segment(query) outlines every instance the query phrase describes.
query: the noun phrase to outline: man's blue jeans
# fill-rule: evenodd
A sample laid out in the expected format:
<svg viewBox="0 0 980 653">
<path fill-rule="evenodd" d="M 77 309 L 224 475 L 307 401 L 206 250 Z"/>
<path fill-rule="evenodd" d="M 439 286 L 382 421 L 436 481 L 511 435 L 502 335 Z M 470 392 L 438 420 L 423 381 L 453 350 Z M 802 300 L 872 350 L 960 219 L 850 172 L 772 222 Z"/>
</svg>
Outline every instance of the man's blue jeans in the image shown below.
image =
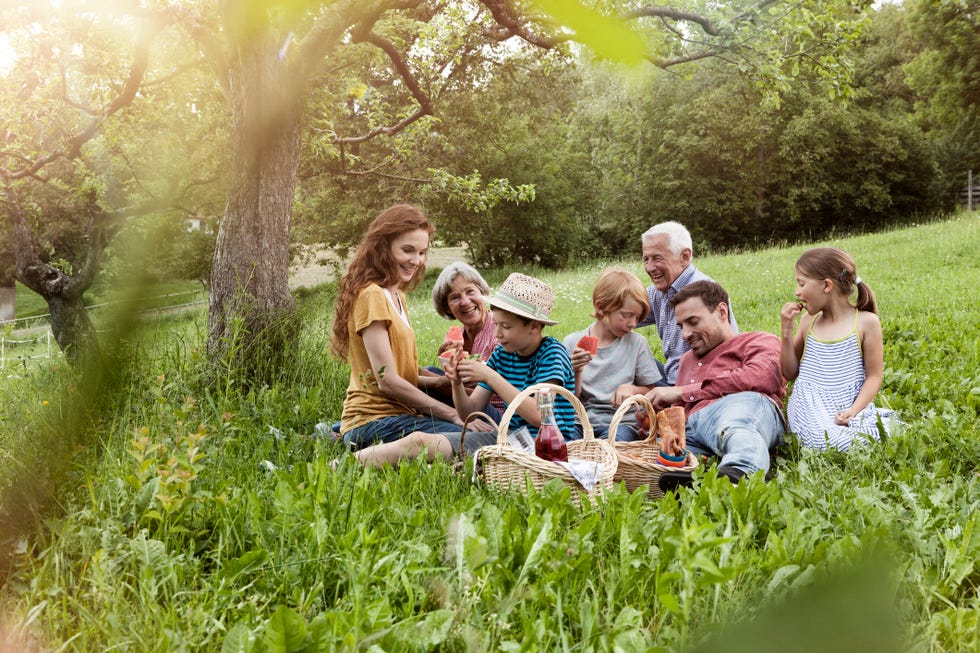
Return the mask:
<svg viewBox="0 0 980 653">
<path fill-rule="evenodd" d="M 725 396 L 688 416 L 686 428 L 687 447 L 696 454 L 717 455 L 721 457 L 719 465 L 734 467 L 750 475 L 759 470 L 768 471 L 770 464 L 769 449 L 781 442 L 785 430 L 781 411 L 767 396 L 754 392 L 742 392 Z"/>
</svg>

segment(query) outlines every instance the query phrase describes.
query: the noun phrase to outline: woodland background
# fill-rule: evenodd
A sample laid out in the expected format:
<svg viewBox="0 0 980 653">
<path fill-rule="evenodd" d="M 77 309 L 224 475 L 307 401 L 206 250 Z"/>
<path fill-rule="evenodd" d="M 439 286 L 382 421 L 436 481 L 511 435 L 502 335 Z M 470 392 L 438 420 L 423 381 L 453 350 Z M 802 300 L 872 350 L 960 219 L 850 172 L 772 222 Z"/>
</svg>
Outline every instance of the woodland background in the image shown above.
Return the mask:
<svg viewBox="0 0 980 653">
<path fill-rule="evenodd" d="M 971 169 L 980 173 L 980 32 L 976 0 L 909 0 L 903 3 L 843 2 L 692 4 L 671 9 L 627 2 L 415 2 L 243 3 L 235 10 L 199 3 L 69 3 L 55 10 L 42 3 L 5 5 L 0 33 L 0 178 L 4 180 L 0 248 L 0 286 L 11 288 L 15 278 L 46 298 L 56 339 L 72 359 L 97 341 L 82 309 L 90 286 L 199 279 L 211 293 L 208 358 L 225 354 L 233 325 L 248 332 L 295 343 L 294 305 L 286 284 L 288 264 L 309 245 L 332 248 L 343 258 L 375 214 L 398 200 L 421 204 L 437 224 L 437 244 L 464 247 L 477 266 L 529 264 L 555 268 L 636 251 L 638 234 L 657 221 L 676 219 L 690 227 L 701 254 L 903 225 L 954 208 Z"/>
</svg>

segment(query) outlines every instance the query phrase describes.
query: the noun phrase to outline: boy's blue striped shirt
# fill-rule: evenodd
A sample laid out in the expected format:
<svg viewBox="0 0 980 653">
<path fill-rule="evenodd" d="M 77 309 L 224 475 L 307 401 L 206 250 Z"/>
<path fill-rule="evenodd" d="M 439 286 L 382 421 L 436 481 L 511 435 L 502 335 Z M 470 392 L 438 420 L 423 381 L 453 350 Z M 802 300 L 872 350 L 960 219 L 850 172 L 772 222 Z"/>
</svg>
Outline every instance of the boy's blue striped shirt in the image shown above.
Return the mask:
<svg viewBox="0 0 980 653">
<path fill-rule="evenodd" d="M 494 350 L 487 364 L 519 391 L 537 383 L 550 382 L 564 387 L 574 392 L 574 375 L 569 354 L 563 345 L 553 337 L 545 336 L 538 349 L 528 358 L 505 350 L 501 345 Z M 561 396 L 557 396 L 555 404 L 555 419 L 566 440 L 571 439 L 574 435 L 575 410 L 569 401 Z M 510 431 L 525 425 L 534 437 L 538 430 L 529 424 L 516 412 L 509 426 Z M 481 383 L 478 385 L 492 391 L 488 385 Z"/>
</svg>

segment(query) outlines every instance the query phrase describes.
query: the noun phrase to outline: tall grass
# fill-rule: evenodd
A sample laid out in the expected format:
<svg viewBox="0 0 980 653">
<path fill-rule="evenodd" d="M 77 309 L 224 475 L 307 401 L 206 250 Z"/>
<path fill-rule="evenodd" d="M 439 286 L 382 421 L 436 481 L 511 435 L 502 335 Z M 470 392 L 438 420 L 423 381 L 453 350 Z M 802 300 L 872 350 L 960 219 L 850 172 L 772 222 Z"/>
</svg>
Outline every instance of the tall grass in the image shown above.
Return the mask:
<svg viewBox="0 0 980 653">
<path fill-rule="evenodd" d="M 971 309 L 980 251 L 976 216 L 833 242 L 854 254 L 861 277 L 877 292 L 885 335 L 885 386 L 880 399 L 897 409 L 908 426 L 902 435 L 842 455 L 785 448 L 770 484 L 755 478 L 734 488 L 708 470 L 696 490 L 653 503 L 619 488 L 596 507 L 575 508 L 558 486 L 528 496 L 496 494 L 438 464 L 412 463 L 380 471 L 362 469 L 345 456 L 335 472 L 328 463 L 343 452 L 337 444 L 312 437 L 314 423 L 338 418 L 349 371 L 328 354 L 331 288 L 305 294 L 301 304 L 301 347 L 294 363 L 276 384 L 241 386 L 232 377 L 215 384 L 202 361 L 203 316 L 154 323 L 127 350 L 110 399 L 84 412 L 77 400 L 93 401 L 68 370 L 37 367 L 1 381 L 0 434 L 4 514 L 18 514 L 10 502 L 24 477 L 57 484 L 53 499 L 3 534 L 8 567 L 0 600 L 1 629 L 13 646 L 49 650 L 229 651 L 438 650 L 863 650 L 976 650 L 979 646 L 980 533 L 978 328 Z M 777 331 L 779 306 L 793 295 L 793 264 L 803 245 L 697 259 L 697 265 L 728 288 L 741 329 Z M 558 291 L 556 338 L 589 324 L 591 286 L 606 263 L 558 272 L 531 270 Z M 448 324 L 431 311 L 425 286 L 409 299 L 423 364 L 429 361 Z M 54 450 L 66 455 L 65 473 L 49 479 L 43 468 Z M 619 262 L 642 275 L 637 256 Z M 493 285 L 509 270 L 489 271 Z"/>
</svg>

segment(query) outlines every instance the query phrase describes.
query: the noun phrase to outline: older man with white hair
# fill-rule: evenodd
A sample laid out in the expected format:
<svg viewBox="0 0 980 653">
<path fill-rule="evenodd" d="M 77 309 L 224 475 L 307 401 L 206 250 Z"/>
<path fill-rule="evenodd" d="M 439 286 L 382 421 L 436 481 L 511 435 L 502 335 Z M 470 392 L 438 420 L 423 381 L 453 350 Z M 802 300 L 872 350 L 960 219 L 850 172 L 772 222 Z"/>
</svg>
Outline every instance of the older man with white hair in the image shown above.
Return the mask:
<svg viewBox="0 0 980 653">
<path fill-rule="evenodd" d="M 714 281 L 694 266 L 692 238 L 688 230 L 681 223 L 670 221 L 654 225 L 642 235 L 642 253 L 644 267 L 653 284 L 646 289 L 651 309 L 648 315 L 636 328 L 656 324 L 666 362 L 661 370 L 663 378 L 661 385 L 672 385 L 676 382 L 680 358 L 690 348 L 682 336 L 681 330 L 676 322 L 674 310 L 670 301 L 684 286 L 696 281 Z M 733 313 L 729 311 L 728 316 L 729 321 L 736 334 L 738 330 Z"/>
</svg>

